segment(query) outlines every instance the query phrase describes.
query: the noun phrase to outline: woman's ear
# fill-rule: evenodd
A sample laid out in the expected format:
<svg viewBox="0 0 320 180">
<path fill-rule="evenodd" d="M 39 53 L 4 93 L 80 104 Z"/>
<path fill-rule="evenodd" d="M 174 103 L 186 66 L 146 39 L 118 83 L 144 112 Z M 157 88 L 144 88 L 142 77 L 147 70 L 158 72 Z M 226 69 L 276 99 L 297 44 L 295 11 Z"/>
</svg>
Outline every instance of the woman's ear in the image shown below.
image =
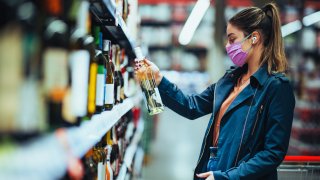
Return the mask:
<svg viewBox="0 0 320 180">
<path fill-rule="evenodd" d="M 260 41 L 261 37 L 259 32 L 255 31 L 252 33 L 252 43 L 251 41 L 252 45 L 254 45 L 260 43 Z"/>
</svg>

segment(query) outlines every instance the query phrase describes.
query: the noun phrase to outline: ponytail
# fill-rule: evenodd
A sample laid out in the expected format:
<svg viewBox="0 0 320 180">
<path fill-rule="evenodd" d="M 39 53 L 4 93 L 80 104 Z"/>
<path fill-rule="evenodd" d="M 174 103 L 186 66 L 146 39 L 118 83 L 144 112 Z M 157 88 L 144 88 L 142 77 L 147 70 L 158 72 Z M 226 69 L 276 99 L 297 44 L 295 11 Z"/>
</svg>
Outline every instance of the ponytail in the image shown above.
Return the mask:
<svg viewBox="0 0 320 180">
<path fill-rule="evenodd" d="M 279 13 L 277 6 L 273 3 L 270 3 L 265 5 L 262 9 L 266 15 L 267 18 L 270 18 L 271 22 L 271 26 L 269 38 L 266 42 L 264 50 L 261 57 L 261 64 L 266 63 L 268 64 L 268 72 L 271 73 L 271 71 L 280 72 L 284 72 L 286 71 L 288 67 L 288 63 L 285 56 L 283 40 L 281 30 L 281 25 Z"/>
<path fill-rule="evenodd" d="M 285 55 L 283 42 L 281 30 L 281 25 L 279 11 L 275 3 L 268 3 L 262 8 L 254 7 L 250 7 L 243 10 L 238 13 L 229 20 L 229 23 L 235 26 L 244 31 L 245 35 L 248 35 L 257 30 L 262 34 L 262 39 L 264 48 L 261 57 L 260 61 L 260 65 L 267 64 L 269 73 L 274 72 L 286 72 L 288 65 Z"/>
</svg>

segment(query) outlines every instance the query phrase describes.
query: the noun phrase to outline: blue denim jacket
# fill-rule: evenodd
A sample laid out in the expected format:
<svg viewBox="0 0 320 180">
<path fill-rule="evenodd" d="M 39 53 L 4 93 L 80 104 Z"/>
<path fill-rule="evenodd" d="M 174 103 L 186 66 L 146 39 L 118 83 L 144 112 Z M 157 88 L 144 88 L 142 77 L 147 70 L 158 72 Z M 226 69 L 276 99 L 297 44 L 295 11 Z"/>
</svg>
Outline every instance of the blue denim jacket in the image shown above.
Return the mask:
<svg viewBox="0 0 320 180">
<path fill-rule="evenodd" d="M 225 75 L 217 82 L 213 84 L 200 94 L 194 95 L 186 95 L 174 84 L 163 78 L 158 87 L 163 101 L 165 105 L 177 113 L 191 120 L 196 119 L 207 114 L 212 114 L 205 133 L 199 158 L 194 173 L 194 179 L 198 179 L 195 174 L 212 171 L 216 180 L 225 179 L 277 179 L 277 168 L 284 158 L 287 151 L 291 131 L 295 101 L 293 90 L 288 80 L 283 74 L 279 73 L 269 74 L 265 65 L 250 77 L 250 83 L 236 98 L 229 107 L 222 118 L 221 122 L 216 155 L 214 159 L 210 158 L 210 147 L 212 145 L 214 117 L 219 110 L 221 105 L 230 93 L 238 79 L 246 70 L 247 66 L 240 68 L 233 68 L 227 71 Z"/>
</svg>

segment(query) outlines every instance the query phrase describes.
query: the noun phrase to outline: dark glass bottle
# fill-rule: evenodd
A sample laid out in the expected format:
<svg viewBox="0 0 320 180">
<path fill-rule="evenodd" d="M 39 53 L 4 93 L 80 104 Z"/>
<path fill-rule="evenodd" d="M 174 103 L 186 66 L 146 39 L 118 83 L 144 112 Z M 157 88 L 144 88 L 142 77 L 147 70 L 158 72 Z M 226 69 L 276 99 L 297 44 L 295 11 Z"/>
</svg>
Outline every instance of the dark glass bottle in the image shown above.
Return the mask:
<svg viewBox="0 0 320 180">
<path fill-rule="evenodd" d="M 105 65 L 105 59 L 101 51 L 97 49 L 96 53 L 96 57 L 98 66 L 97 71 L 96 89 L 96 113 L 100 113 L 104 111 L 104 105 L 105 87 L 106 72 Z"/>
<path fill-rule="evenodd" d="M 105 110 L 112 110 L 112 109 L 114 105 L 114 78 L 113 73 L 111 68 L 110 59 L 110 54 L 111 42 L 108 40 L 104 40 L 103 47 L 103 53 L 105 57 L 106 61 L 106 68 L 107 72 L 106 75 L 105 94 L 106 92 L 104 102 Z"/>
<path fill-rule="evenodd" d="M 94 26 L 93 29 L 96 47 L 97 48 L 96 52 L 96 56 L 98 66 L 97 69 L 96 88 L 96 102 L 95 100 L 96 106 L 96 112 L 94 113 L 100 113 L 104 111 L 104 105 L 105 85 L 105 79 L 106 73 L 105 62 L 105 58 L 103 57 L 102 50 L 102 33 L 100 30 L 100 26 Z"/>
</svg>

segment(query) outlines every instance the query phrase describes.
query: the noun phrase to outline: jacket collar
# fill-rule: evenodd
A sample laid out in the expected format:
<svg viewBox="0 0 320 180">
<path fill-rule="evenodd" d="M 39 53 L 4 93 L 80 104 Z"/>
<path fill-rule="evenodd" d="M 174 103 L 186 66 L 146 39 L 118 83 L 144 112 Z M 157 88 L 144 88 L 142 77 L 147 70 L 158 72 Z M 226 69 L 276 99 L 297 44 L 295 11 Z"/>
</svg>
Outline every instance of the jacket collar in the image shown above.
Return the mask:
<svg viewBox="0 0 320 180">
<path fill-rule="evenodd" d="M 246 65 L 242 67 L 231 67 L 231 69 L 227 71 L 227 72 L 224 79 L 223 77 L 220 81 L 218 81 L 216 85 L 217 87 L 217 91 L 215 95 L 216 96 L 216 100 L 214 103 L 214 113 L 215 115 L 220 108 L 223 102 L 227 97 L 229 95 L 238 79 L 241 75 L 247 71 L 247 65 Z M 263 65 L 252 75 L 250 81 L 250 85 L 242 91 L 230 105 L 225 113 L 225 115 L 240 104 L 254 95 L 255 88 L 253 87 L 257 87 L 257 82 L 262 87 L 268 78 L 267 66 Z"/>
<path fill-rule="evenodd" d="M 268 78 L 269 77 L 268 68 L 267 64 L 265 64 L 261 66 L 252 76 L 259 84 L 261 86 L 263 86 L 266 81 Z"/>
<path fill-rule="evenodd" d="M 251 83 L 250 81 L 251 86 L 253 82 L 252 79 L 253 79 L 261 86 L 263 86 L 266 81 L 267 80 L 269 76 L 267 68 L 267 64 L 263 64 L 250 78 L 251 78 Z M 248 67 L 248 65 L 246 64 L 242 67 L 231 67 L 231 69 L 227 71 L 227 77 L 232 78 L 233 80 L 233 82 L 237 82 L 237 80 L 241 75 L 247 71 Z"/>
</svg>

